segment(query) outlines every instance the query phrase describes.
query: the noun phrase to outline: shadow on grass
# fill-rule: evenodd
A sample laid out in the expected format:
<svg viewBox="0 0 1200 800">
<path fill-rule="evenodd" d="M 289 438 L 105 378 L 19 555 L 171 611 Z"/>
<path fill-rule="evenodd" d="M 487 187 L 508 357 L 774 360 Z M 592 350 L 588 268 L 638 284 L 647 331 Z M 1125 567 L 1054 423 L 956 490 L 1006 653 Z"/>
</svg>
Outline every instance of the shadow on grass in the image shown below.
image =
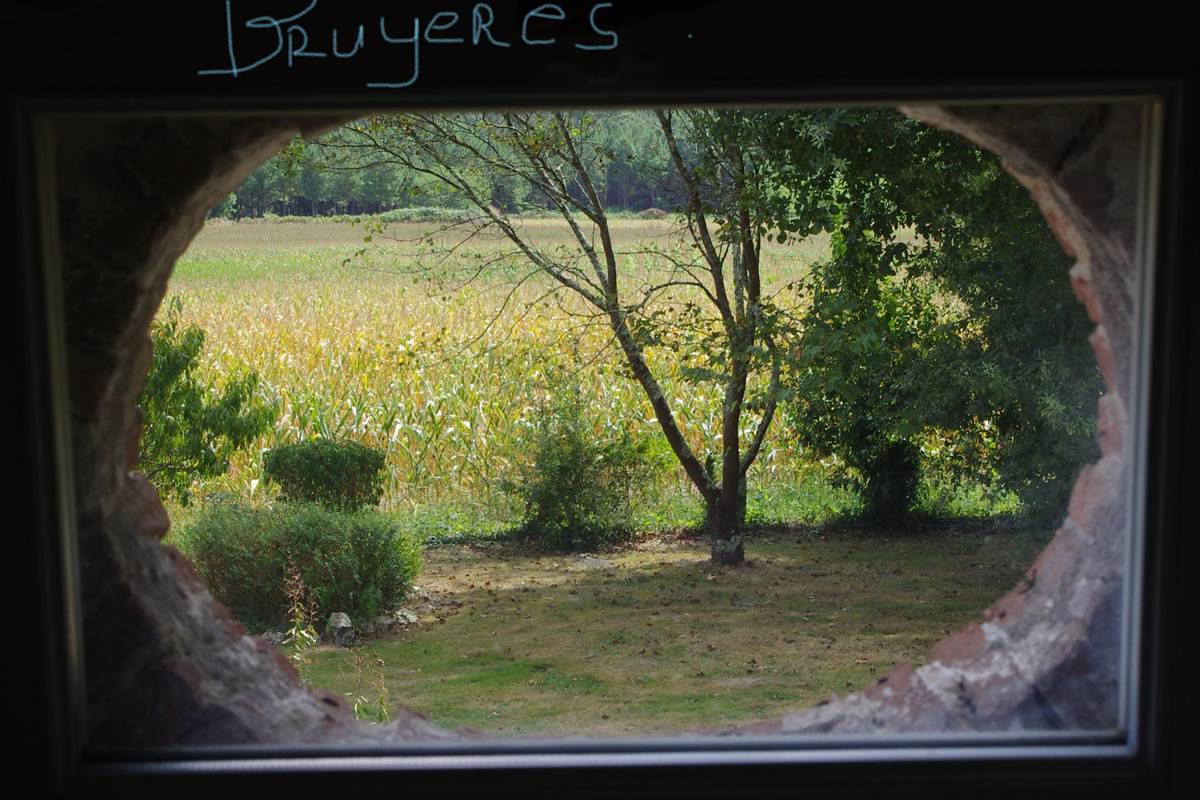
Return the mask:
<svg viewBox="0 0 1200 800">
<path fill-rule="evenodd" d="M 480 547 L 447 546 L 430 552 L 421 584 L 431 593 L 463 604 L 395 637 L 367 643 L 358 653 L 367 663 L 380 658 L 389 697 L 448 727 L 468 727 L 499 736 L 599 736 L 655 734 L 719 727 L 774 717 L 864 685 L 899 661 L 920 662 L 933 644 L 970 619 L 1016 583 L 1038 550 L 1037 536 L 1018 526 L 971 521 L 961 526 L 942 520 L 900 536 L 847 522 L 753 533 L 747 540 L 748 563 L 738 567 L 711 566 L 703 537 L 651 538 L 625 550 L 598 555 L 520 553 L 499 542 Z M 313 684 L 351 695 L 368 694 L 379 678 L 354 669 L 346 650 L 316 652 L 307 677 Z"/>
</svg>

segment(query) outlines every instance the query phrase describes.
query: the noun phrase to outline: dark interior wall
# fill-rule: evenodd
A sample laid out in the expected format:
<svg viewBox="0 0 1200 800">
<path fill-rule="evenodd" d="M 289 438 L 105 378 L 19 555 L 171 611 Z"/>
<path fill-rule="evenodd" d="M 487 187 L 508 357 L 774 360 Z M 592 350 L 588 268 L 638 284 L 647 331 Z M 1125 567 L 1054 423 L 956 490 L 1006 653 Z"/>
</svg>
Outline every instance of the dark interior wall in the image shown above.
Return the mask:
<svg viewBox="0 0 1200 800">
<path fill-rule="evenodd" d="M 213 598 L 179 552 L 157 542 L 167 529 L 167 516 L 152 487 L 133 469 L 141 420 L 133 404 L 150 366 L 149 324 L 162 299 L 173 264 L 202 225 L 207 210 L 292 137 L 321 129 L 328 119 L 228 119 L 203 121 L 176 119 L 61 121 L 56 131 L 56 163 L 70 398 L 91 739 L 100 745 L 366 741 L 379 740 L 379 731 L 358 725 L 341 698 L 305 689 L 291 665 L 275 648 L 245 632 Z M 439 734 L 417 717 L 400 714 L 391 736 L 434 738 Z"/>
<path fill-rule="evenodd" d="M 359 725 L 341 699 L 307 689 L 276 650 L 245 632 L 210 595 L 180 554 L 158 541 L 166 529 L 166 514 L 149 484 L 132 469 L 140 421 L 133 404 L 149 364 L 148 326 L 163 296 L 172 265 L 201 226 L 206 211 L 285 141 L 332 124 L 323 118 L 61 118 L 55 125 L 55 167 L 62 264 L 91 742 L 102 745 L 398 741 L 452 736 L 405 712 L 386 728 Z M 1129 470 L 1132 441 L 1128 421 L 1135 274 L 1135 242 L 1142 108 L 1136 104 L 913 108 L 907 113 L 961 134 L 996 153 L 1033 194 L 1065 248 L 1078 260 L 1069 277 L 1097 325 L 1092 341 L 1109 390 L 1100 405 L 1102 459 L 1082 471 L 1063 525 L 1023 582 L 972 623 L 937 646 L 924 667 L 899 667 L 861 692 L 795 715 L 750 727 L 745 732 L 845 732 L 1105 728 L 1115 725 Z"/>
</svg>

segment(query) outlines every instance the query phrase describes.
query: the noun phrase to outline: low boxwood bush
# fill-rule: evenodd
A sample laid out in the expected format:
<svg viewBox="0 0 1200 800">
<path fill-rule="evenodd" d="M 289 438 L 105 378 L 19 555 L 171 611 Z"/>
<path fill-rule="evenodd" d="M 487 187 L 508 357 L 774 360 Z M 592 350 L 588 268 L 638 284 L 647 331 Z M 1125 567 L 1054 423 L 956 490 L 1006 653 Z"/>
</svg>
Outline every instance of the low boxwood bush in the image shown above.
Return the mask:
<svg viewBox="0 0 1200 800">
<path fill-rule="evenodd" d="M 334 509 L 349 510 L 378 504 L 383 492 L 385 453 L 348 440 L 313 439 L 296 444 L 281 445 L 269 451 L 264 458 L 264 474 L 268 481 L 279 486 L 281 498 L 286 501 L 317 503 Z"/>
<path fill-rule="evenodd" d="M 271 507 L 253 507 L 231 502 L 211 504 L 201 510 L 177 536 L 178 545 L 188 555 L 215 595 L 251 630 L 279 628 L 286 624 L 289 601 L 284 589 L 290 565 L 296 565 L 305 585 L 319 604 L 320 619 L 335 611 L 347 612 L 354 621 L 366 620 L 399 606 L 420 569 L 420 550 L 411 537 L 403 533 L 397 523 L 376 510 L 338 511 L 314 504 L 277 504 Z"/>
</svg>

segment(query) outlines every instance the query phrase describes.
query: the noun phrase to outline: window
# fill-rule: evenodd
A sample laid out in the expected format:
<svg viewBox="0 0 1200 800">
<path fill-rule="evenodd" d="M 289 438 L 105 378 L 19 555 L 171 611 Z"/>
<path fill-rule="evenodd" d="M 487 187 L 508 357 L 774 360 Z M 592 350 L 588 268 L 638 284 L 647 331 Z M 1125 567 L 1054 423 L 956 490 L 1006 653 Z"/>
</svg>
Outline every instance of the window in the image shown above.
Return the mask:
<svg viewBox="0 0 1200 800">
<path fill-rule="evenodd" d="M 628 741 L 599 747 L 585 744 L 522 745 L 521 743 L 488 743 L 483 745 L 423 744 L 418 750 L 397 750 L 385 756 L 359 749 L 355 760 L 344 750 L 319 742 L 286 750 L 208 751 L 200 761 L 190 760 L 200 752 L 142 753 L 135 764 L 123 758 L 71 773 L 89 781 L 103 774 L 121 774 L 121 781 L 158 781 L 193 775 L 198 769 L 214 776 L 278 770 L 303 780 L 322 780 L 308 770 L 368 768 L 382 779 L 382 770 L 425 770 L 420 780 L 449 782 L 487 775 L 515 786 L 523 781 L 548 786 L 563 778 L 551 770 L 558 767 L 613 768 L 582 779 L 603 784 L 606 781 L 698 779 L 687 767 L 706 765 L 702 779 L 711 786 L 735 786 L 741 780 L 766 780 L 772 782 L 853 780 L 881 781 L 908 774 L 918 780 L 945 781 L 950 788 L 981 774 L 991 780 L 1016 774 L 1021 780 L 1035 780 L 1040 774 L 1083 778 L 1098 772 L 1130 781 L 1133 769 L 1146 755 L 1147 739 L 1161 726 L 1155 689 L 1163 684 L 1149 677 L 1163 669 L 1159 624 L 1165 617 L 1158 571 L 1164 568 L 1163 555 L 1178 534 L 1178 496 L 1168 493 L 1177 479 L 1165 468 L 1180 461 L 1178 440 L 1172 438 L 1173 426 L 1181 418 L 1176 404 L 1182 390 L 1178 372 L 1164 368 L 1179 351 L 1179 328 L 1172 326 L 1183 312 L 1178 295 L 1165 291 L 1178 279 L 1181 241 L 1176 226 L 1184 196 L 1175 169 L 1189 140 L 1178 129 L 1182 112 L 1179 90 L 1172 83 L 1143 86 L 1125 95 L 1138 100 L 1138 163 L 1152 168 L 1138 172 L 1133 184 L 1121 187 L 1125 198 L 1131 188 L 1144 206 L 1140 214 L 1129 214 L 1145 224 L 1134 241 L 1137 252 L 1128 254 L 1155 268 L 1140 286 L 1142 312 L 1152 305 L 1154 313 L 1132 317 L 1143 328 L 1130 326 L 1134 347 L 1124 351 L 1122 342 L 1110 343 L 1108 351 L 1116 361 L 1130 364 L 1128 418 L 1133 421 L 1130 432 L 1144 450 L 1128 465 L 1139 486 L 1127 511 L 1134 527 L 1142 526 L 1143 538 L 1132 538 L 1129 557 L 1145 571 L 1129 573 L 1128 591 L 1121 594 L 1123 604 L 1140 596 L 1145 615 L 1139 625 L 1135 616 L 1129 628 L 1142 650 L 1128 650 L 1119 677 L 1129 691 L 1123 731 L 1104 730 L 1097 736 L 1011 736 L 1000 741 L 984 736 L 881 739 L 871 736 L 841 741 L 832 749 L 828 739 L 789 735 L 681 743 L 679 741 Z M 99 388 L 111 370 L 133 376 L 136 365 L 129 362 L 135 341 L 122 313 L 106 316 L 105 308 L 121 308 L 147 318 L 152 309 L 105 305 L 128 293 L 128 285 L 98 280 L 96 293 L 81 297 L 66 292 L 80 304 L 61 308 L 59 277 L 53 266 L 91 255 L 73 249 L 104 221 L 103 216 L 80 214 L 81 207 L 73 207 L 70 184 L 53 183 L 51 175 L 71 175 L 69 166 L 110 153 L 113 138 L 133 128 L 114 124 L 102 115 L 86 118 L 89 133 L 96 138 L 62 136 L 63 131 L 81 131 L 80 109 L 95 111 L 84 103 L 49 100 L 60 91 L 50 78 L 44 91 L 15 108 L 15 151 L 34 160 L 17 162 L 23 196 L 38 199 L 39 205 L 27 205 L 28 219 L 22 220 L 29 305 L 26 306 L 28 340 L 32 348 L 29 385 L 36 398 L 30 408 L 40 409 L 32 429 L 34 463 L 46 465 L 38 473 L 37 494 L 44 538 L 38 540 L 39 562 L 47 575 L 42 600 L 51 626 L 47 646 L 55 683 L 50 694 L 62 707 L 52 721 L 65 727 L 59 732 L 60 743 L 88 730 L 77 722 L 85 706 L 83 692 L 94 693 L 100 688 L 84 682 L 78 655 L 70 649 L 80 645 L 77 612 L 95 616 L 99 609 L 139 611 L 148 598 L 123 595 L 120 584 L 79 597 L 78 570 L 102 569 L 118 562 L 121 569 L 138 569 L 137 549 L 151 545 L 131 543 L 123 553 L 91 548 L 86 532 L 98 517 L 115 520 L 125 513 L 124 523 L 140 520 L 133 512 L 137 495 L 115 493 L 120 486 L 121 460 L 104 454 L 99 441 L 73 431 L 75 464 L 82 460 L 99 466 L 77 472 L 73 482 L 69 479 L 67 402 L 77 421 L 83 405 L 95 401 L 96 429 L 107 434 L 128 429 L 130 411 L 104 405 L 108 398 L 76 392 L 67 399 L 62 376 L 69 373 L 77 381 L 88 377 L 89 357 L 100 368 Z M 192 68 L 219 62 L 201 61 L 180 73 L 178 88 L 168 88 L 162 96 L 171 100 L 127 101 L 123 111 L 136 110 L 140 115 L 160 107 L 177 115 L 147 124 L 148 135 L 174 139 L 183 147 L 207 148 L 206 161 L 162 163 L 156 174 L 130 168 L 127 177 L 146 176 L 145 206 L 116 215 L 130 217 L 128 231 L 134 231 L 135 219 L 163 220 L 161 231 L 177 225 L 186 230 L 185 216 L 205 209 L 176 209 L 159 198 L 170 198 L 173 186 L 202 184 L 207 169 L 215 176 L 260 159 L 297 129 L 319 129 L 328 123 L 312 115 L 309 109 L 340 109 L 374 106 L 405 107 L 409 103 L 461 107 L 484 104 L 471 88 L 471 75 L 454 67 L 436 50 L 442 23 L 454 39 L 449 16 L 435 22 L 435 9 L 419 17 L 432 27 L 412 37 L 413 63 L 405 62 L 405 81 L 382 81 L 386 87 L 367 86 L 392 92 L 415 87 L 413 94 L 387 94 L 384 101 L 364 89 L 349 99 L 332 94 L 333 88 L 381 83 L 369 77 L 366 82 L 356 80 L 395 62 L 378 55 L 378 61 L 346 62 L 342 71 L 321 72 L 298 60 L 309 51 L 308 35 L 333 29 L 324 22 L 337 16 L 331 9 L 310 7 L 312 17 L 292 21 L 303 34 L 269 24 L 259 40 L 270 46 L 272 26 L 286 42 L 290 59 L 299 66 L 285 66 L 282 58 L 277 63 L 263 67 L 261 84 L 253 74 L 243 74 L 247 93 L 214 100 L 222 75 L 191 76 Z M 599 80 L 613 79 L 605 95 L 597 95 L 596 83 L 583 90 L 569 88 L 569 83 L 554 84 L 559 94 L 523 89 L 517 84 L 506 102 L 565 104 L 565 100 L 586 101 L 601 97 L 647 102 L 654 98 L 619 71 L 639 68 L 614 56 L 621 48 L 590 51 L 581 47 L 514 52 L 515 63 L 541 63 L 539 53 L 551 53 L 544 62 L 575 77 L 599 70 Z M 1088 161 L 1086 130 L 1078 140 L 1083 150 L 1078 184 L 1056 186 L 1052 180 L 1036 181 L 1039 157 L 1045 163 L 1045 155 L 1026 147 L 1004 153 L 1016 172 L 1034 176 L 1032 188 L 1048 205 L 1072 201 L 1071 190 L 1087 196 Z M 1074 250 L 1087 249 L 1091 274 L 1079 269 L 1074 276 L 1079 284 L 1092 281 L 1100 307 L 1092 311 L 1104 318 L 1105 260 L 1113 254 L 1094 247 L 1107 231 L 1084 230 L 1057 220 L 1059 236 Z M 593 36 L 596 48 L 613 42 L 606 32 L 682 30 L 658 18 L 632 19 L 621 29 L 622 17 L 605 22 L 605 3 L 583 10 L 584 27 L 569 28 Z M 551 32 L 557 29 L 557 6 L 544 6 L 540 14 L 496 21 L 497 39 L 526 37 L 527 48 L 556 47 L 544 42 L 555 36 L 528 32 L 544 23 Z M 958 87 L 952 91 L 929 86 L 915 91 L 906 82 L 871 89 L 874 100 L 936 99 L 941 92 L 956 100 L 967 98 L 997 100 L 996 80 L 987 89 Z M 141 258 L 145 263 L 170 261 L 172 247 L 178 250 L 178 238 L 157 249 L 139 235 L 121 243 L 128 249 L 109 253 L 115 264 L 106 267 L 102 260 L 97 269 L 120 274 L 120 259 Z M 1010 135 L 1019 141 L 1019 130 L 965 115 L 955 120 L 952 113 L 927 109 L 923 114 L 995 138 L 987 143 L 1002 151 Z M 864 97 L 851 81 L 824 88 L 810 81 L 768 97 L 796 102 L 828 98 L 842 92 L 850 100 Z M 185 117 L 219 107 L 259 116 L 219 127 L 216 135 Z M 1058 100 L 1110 95 L 1116 91 L 1108 85 L 1084 86 L 1067 93 L 1032 85 L 1025 92 L 1004 93 L 1004 99 L 1050 94 Z M 657 79 L 679 103 L 712 97 L 684 69 L 674 89 L 670 73 Z M 724 14 L 683 13 L 682 20 L 698 24 L 692 38 L 664 47 L 664 58 L 728 21 Z M 179 713 L 170 694 L 141 695 L 148 727 L 158 723 L 158 716 Z M 305 112 L 283 126 L 262 117 L 261 92 L 279 92 L 279 98 L 267 104 L 273 116 L 302 108 Z M 111 85 L 118 96 L 137 97 L 141 85 L 119 67 L 113 72 Z M 748 102 L 767 99 L 768 93 L 744 76 L 724 94 L 744 92 Z M 969 650 L 975 637 L 988 635 L 977 628 L 946 644 L 946 658 Z M 298 75 L 315 76 L 321 90 L 315 96 L 295 91 L 286 81 Z M 220 714 L 216 705 L 189 708 L 194 725 L 216 725 L 206 714 Z M 1107 513 L 1102 502 L 1089 505 L 1088 488 L 1077 490 L 1080 514 Z M 470 11 L 481 15 L 463 38 L 483 37 L 491 30 L 485 24 L 480 5 Z M 115 163 L 118 174 L 141 146 L 125 144 Z M 170 643 L 175 652 L 188 653 L 189 631 L 176 627 L 179 638 Z M 425 47 L 420 80 L 409 87 L 389 84 L 415 80 L 417 47 Z M 67 341 L 63 341 L 64 321 L 86 317 L 90 322 L 81 335 L 79 328 L 69 328 Z M 196 43 L 212 41 L 210 23 L 197 21 Z M 1044 563 L 1041 575 L 1046 578 L 1066 562 Z M 1092 470 L 1092 487 L 1101 486 L 1107 477 L 1102 470 Z M 1034 712 L 1055 708 L 1053 697 L 1034 704 Z M 236 745 L 239 735 L 236 720 L 230 720 L 230 743 Z M 1167 166 L 1156 176 L 1153 156 L 1160 153 Z M 220 5 L 214 6 L 218 43 L 221 42 Z M 60 499 L 79 491 L 80 507 Z M 227 53 L 219 48 L 202 51 L 220 60 Z M 1120 424 L 1110 419 L 1109 433 L 1119 437 Z M 131 683 L 126 698 L 137 698 L 136 684 Z M 66 744 L 60 752 L 70 758 L 75 753 Z M 92 441 L 96 450 L 82 450 L 81 445 Z M 347 31 L 357 23 L 348 17 L 344 24 Z M 176 687 L 185 699 L 191 687 Z M 48 452 L 55 455 L 49 462 L 41 460 Z M 483 773 L 462 771 L 470 765 Z M 98 755 L 94 750 L 89 759 L 95 765 Z M 97 675 L 95 660 L 88 666 Z"/>
</svg>

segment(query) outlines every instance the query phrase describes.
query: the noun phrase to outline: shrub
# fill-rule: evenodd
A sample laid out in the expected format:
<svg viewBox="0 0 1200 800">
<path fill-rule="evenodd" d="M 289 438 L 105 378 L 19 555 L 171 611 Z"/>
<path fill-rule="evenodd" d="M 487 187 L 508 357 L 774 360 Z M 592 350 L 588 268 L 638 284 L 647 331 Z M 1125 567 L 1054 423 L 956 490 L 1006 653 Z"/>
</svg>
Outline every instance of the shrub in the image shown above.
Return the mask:
<svg viewBox="0 0 1200 800">
<path fill-rule="evenodd" d="M 523 532 L 531 539 L 554 550 L 589 550 L 611 545 L 628 538 L 633 532 L 633 502 L 638 489 L 651 482 L 661 458 L 655 457 L 653 440 L 637 440 L 626 431 L 599 430 L 583 415 L 583 402 L 577 388 L 559 388 L 549 402 L 543 404 L 525 442 L 532 461 L 518 468 L 515 480 L 503 482 L 503 488 L 520 499 L 524 506 Z"/>
<path fill-rule="evenodd" d="M 667 211 L 654 207 L 650 207 L 636 213 L 636 218 L 641 219 L 658 220 L 667 218 L 671 214 Z"/>
<path fill-rule="evenodd" d="M 378 504 L 383 492 L 385 457 L 384 452 L 347 440 L 312 439 L 301 443 L 278 446 L 268 452 L 264 459 L 264 473 L 266 478 L 280 487 L 282 499 L 286 501 L 317 503 L 333 509 L 349 510 Z"/>
<path fill-rule="evenodd" d="M 211 208 L 208 214 L 208 220 L 227 220 L 236 218 L 237 214 L 237 197 L 236 193 L 229 193 L 222 201 Z"/>
<path fill-rule="evenodd" d="M 180 320 L 182 305 L 179 298 L 172 298 L 164 317 L 152 325 L 153 358 L 147 381 L 137 402 L 144 414 L 144 427 L 139 446 L 139 468 L 161 493 L 171 492 L 186 506 L 190 499 L 190 486 L 195 479 L 219 476 L 228 470 L 230 457 L 272 427 L 276 414 L 276 408 L 255 399 L 258 377 L 252 372 L 232 377 L 223 388 L 206 385 L 195 376 L 207 334 L 197 326 L 182 326 Z"/>
<path fill-rule="evenodd" d="M 286 591 L 292 566 L 317 603 L 321 617 L 338 610 L 348 613 L 353 620 L 368 619 L 400 605 L 420 567 L 420 549 L 390 518 L 372 511 L 341 512 L 313 504 L 279 504 L 272 507 L 253 507 L 236 502 L 211 504 L 201 510 L 179 535 L 178 542 L 217 597 L 252 630 L 286 626 L 292 604 Z"/>
</svg>

